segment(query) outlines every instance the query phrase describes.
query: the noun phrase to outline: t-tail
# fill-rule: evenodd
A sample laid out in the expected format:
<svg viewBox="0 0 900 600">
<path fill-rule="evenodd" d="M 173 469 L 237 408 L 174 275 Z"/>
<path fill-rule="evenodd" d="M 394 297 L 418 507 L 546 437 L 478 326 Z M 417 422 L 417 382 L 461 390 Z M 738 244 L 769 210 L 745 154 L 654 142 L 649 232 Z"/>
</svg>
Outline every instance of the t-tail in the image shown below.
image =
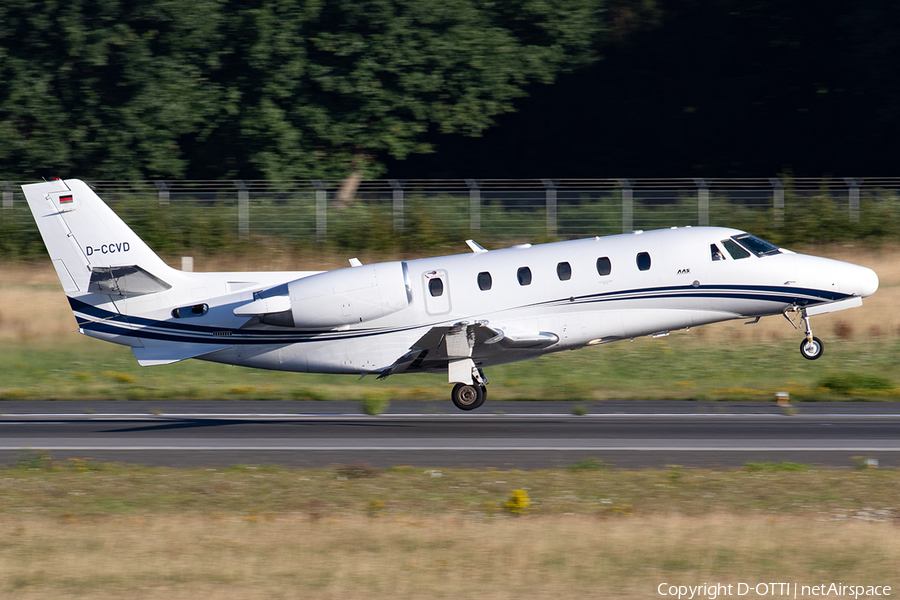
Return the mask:
<svg viewBox="0 0 900 600">
<path fill-rule="evenodd" d="M 169 267 L 81 180 L 56 180 L 21 186 L 82 333 L 105 340 L 140 348 L 145 345 L 130 323 L 128 305 L 130 300 L 167 291 L 184 282 L 190 275 Z"/>
<path fill-rule="evenodd" d="M 108 303 L 111 296 L 128 297 L 156 292 L 171 288 L 172 284 L 167 282 L 180 273 L 167 265 L 81 180 L 55 180 L 22 187 L 62 286 L 68 296 L 90 304 Z"/>
</svg>

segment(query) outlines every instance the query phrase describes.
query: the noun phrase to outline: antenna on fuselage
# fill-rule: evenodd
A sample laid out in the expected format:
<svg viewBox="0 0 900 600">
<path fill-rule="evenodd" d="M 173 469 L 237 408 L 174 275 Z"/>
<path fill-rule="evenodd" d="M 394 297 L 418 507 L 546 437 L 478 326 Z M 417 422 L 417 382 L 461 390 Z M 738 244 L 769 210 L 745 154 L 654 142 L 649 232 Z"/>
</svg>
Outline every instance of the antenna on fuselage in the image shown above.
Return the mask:
<svg viewBox="0 0 900 600">
<path fill-rule="evenodd" d="M 465 242 L 474 253 L 481 253 L 489 251 L 474 241 L 470 239 Z"/>
</svg>

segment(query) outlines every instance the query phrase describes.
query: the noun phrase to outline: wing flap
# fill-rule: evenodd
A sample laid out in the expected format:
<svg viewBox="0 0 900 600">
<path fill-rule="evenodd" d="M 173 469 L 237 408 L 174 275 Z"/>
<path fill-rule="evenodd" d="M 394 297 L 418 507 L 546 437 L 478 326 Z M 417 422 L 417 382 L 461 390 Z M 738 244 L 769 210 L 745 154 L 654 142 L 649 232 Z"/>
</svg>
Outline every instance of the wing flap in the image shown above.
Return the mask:
<svg viewBox="0 0 900 600">
<path fill-rule="evenodd" d="M 495 330 L 496 335 L 490 339 L 485 341 L 485 345 L 498 344 L 502 347 L 507 348 L 544 348 L 553 345 L 559 341 L 559 336 L 551 332 L 538 332 L 506 333 L 503 329 Z"/>
</svg>

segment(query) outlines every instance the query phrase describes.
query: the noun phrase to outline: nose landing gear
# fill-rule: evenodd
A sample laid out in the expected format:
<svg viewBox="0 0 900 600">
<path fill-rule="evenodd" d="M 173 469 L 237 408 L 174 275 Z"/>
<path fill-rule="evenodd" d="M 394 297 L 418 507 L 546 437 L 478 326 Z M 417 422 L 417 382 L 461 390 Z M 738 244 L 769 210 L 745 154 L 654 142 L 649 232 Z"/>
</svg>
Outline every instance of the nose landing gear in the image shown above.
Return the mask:
<svg viewBox="0 0 900 600">
<path fill-rule="evenodd" d="M 806 338 L 801 342 L 800 349 L 801 355 L 808 360 L 815 360 L 821 357 L 824 352 L 824 343 L 818 338 L 813 336 L 809 317 L 806 308 L 800 308 L 793 306 L 784 311 L 785 318 L 797 329 L 799 329 L 792 319 L 788 316 L 787 312 L 799 312 L 805 326 Z"/>
<path fill-rule="evenodd" d="M 824 346 L 821 340 L 815 336 L 809 339 L 805 339 L 801 342 L 800 349 L 801 355 L 808 360 L 815 360 L 821 357 L 824 352 Z"/>
</svg>

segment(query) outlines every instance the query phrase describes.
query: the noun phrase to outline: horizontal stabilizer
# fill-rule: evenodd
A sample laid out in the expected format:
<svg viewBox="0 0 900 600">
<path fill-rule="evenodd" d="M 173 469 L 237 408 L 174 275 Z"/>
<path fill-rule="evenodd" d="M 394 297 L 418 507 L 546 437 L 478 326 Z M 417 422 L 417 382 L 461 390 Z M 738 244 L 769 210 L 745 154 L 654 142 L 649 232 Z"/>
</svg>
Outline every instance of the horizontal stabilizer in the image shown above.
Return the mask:
<svg viewBox="0 0 900 600">
<path fill-rule="evenodd" d="M 135 264 L 127 266 L 103 267 L 93 267 L 89 284 L 88 291 L 94 293 L 126 297 L 157 293 L 171 289 L 171 285 L 165 282 Z"/>
<path fill-rule="evenodd" d="M 166 346 L 132 347 L 133 354 L 141 366 L 154 366 L 174 363 L 191 358 L 195 358 L 231 347 L 224 345 L 194 344 L 171 344 Z"/>
</svg>

